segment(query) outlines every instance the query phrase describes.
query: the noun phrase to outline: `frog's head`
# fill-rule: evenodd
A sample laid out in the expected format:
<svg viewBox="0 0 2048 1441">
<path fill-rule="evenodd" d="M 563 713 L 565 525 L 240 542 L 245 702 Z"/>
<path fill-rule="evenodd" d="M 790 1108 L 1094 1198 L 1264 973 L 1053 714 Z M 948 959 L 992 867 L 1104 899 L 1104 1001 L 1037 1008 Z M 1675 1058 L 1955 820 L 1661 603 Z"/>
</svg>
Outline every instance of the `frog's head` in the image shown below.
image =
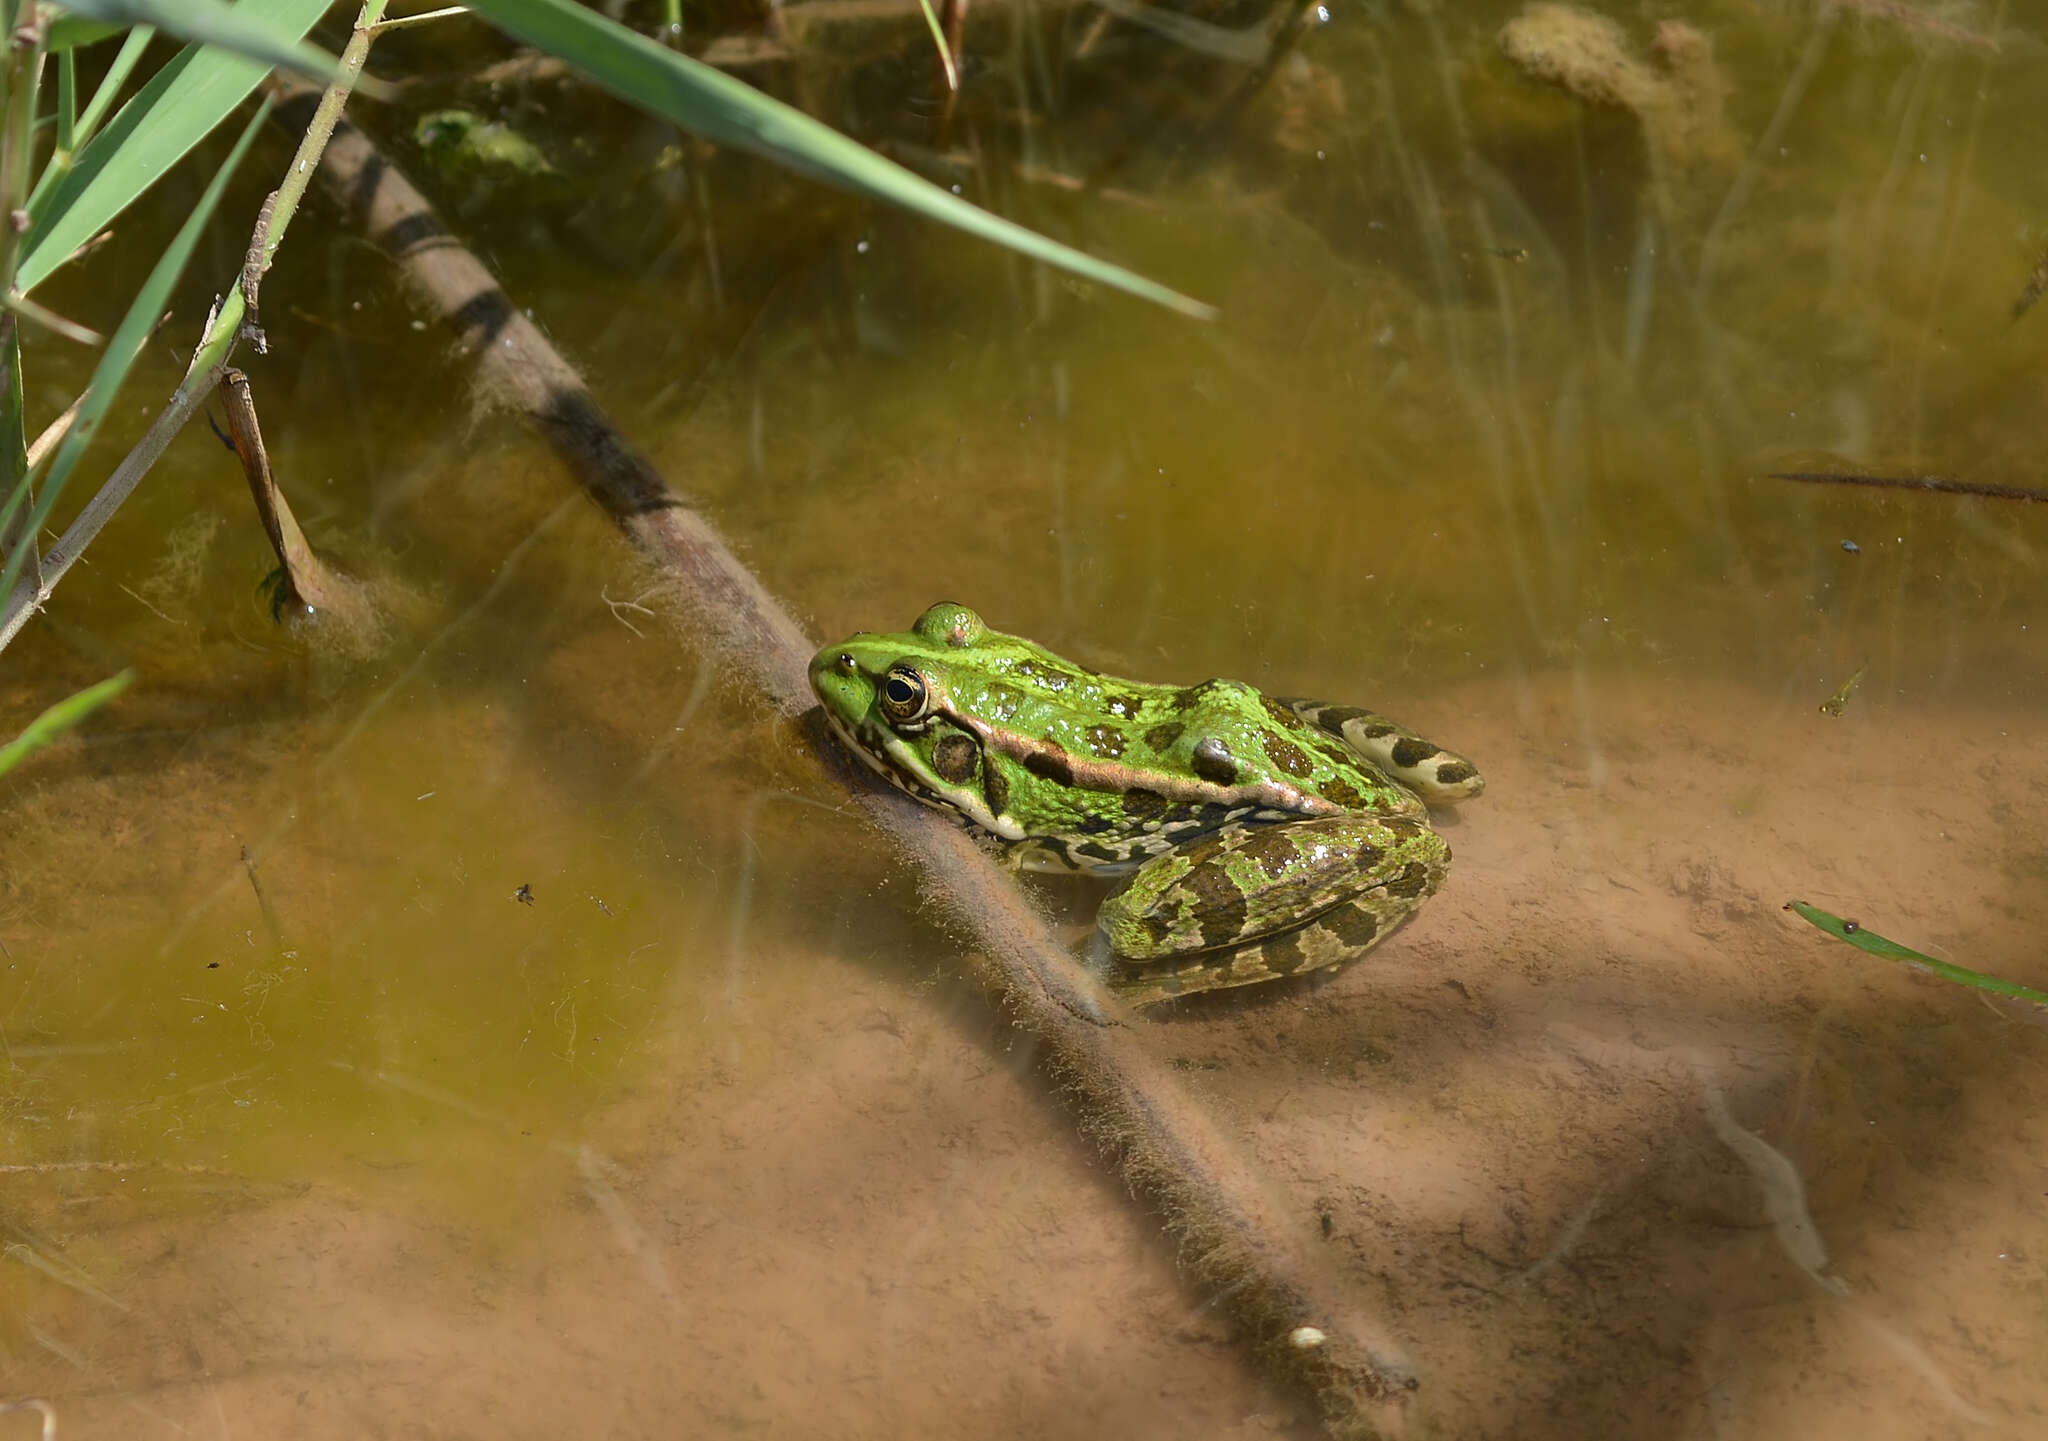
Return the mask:
<svg viewBox="0 0 2048 1441">
<path fill-rule="evenodd" d="M 844 732 L 860 735 L 877 730 L 911 734 L 925 727 L 943 702 L 948 662 L 988 633 L 980 617 L 965 606 L 948 602 L 931 606 L 907 633 L 860 633 L 817 652 L 809 666 L 809 679 L 830 721 Z"/>
<path fill-rule="evenodd" d="M 992 765 L 985 774 L 983 745 L 954 703 L 954 681 L 973 669 L 972 648 L 994 635 L 973 610 L 952 602 L 929 607 L 908 633 L 860 633 L 817 652 L 809 666 L 809 679 L 832 729 L 869 767 L 925 802 L 956 810 L 998 835 L 1022 834 L 1005 815 L 1007 788 Z"/>
</svg>

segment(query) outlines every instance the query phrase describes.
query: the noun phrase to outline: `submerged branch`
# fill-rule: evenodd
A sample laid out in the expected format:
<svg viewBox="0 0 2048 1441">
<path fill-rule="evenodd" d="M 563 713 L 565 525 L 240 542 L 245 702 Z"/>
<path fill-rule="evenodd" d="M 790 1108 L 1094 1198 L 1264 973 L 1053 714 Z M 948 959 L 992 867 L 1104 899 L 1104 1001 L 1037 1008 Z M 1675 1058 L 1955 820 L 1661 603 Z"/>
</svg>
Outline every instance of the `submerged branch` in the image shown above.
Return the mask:
<svg viewBox="0 0 2048 1441">
<path fill-rule="evenodd" d="M 1964 481 L 1935 476 L 1890 476 L 1849 472 L 1812 471 L 1769 472 L 1769 478 L 1806 483 L 1901 489 L 2021 501 L 2048 502 L 2048 492 L 1985 482 Z"/>
<path fill-rule="evenodd" d="M 1017 1024 L 1041 1040 L 1084 1132 L 1114 1156 L 1128 1181 L 1163 1217 L 1195 1285 L 1233 1310 L 1267 1364 L 1312 1390 L 1332 1434 L 1362 1438 L 1398 1428 L 1398 1404 L 1415 1383 L 1389 1339 L 1313 1250 L 1308 1217 L 1295 1215 L 1132 1031 L 1125 1011 L 1062 947 L 1011 881 L 962 831 L 933 812 L 866 781 L 837 761 L 857 804 L 923 870 L 926 888 L 979 943 L 970 960 Z M 794 717 L 814 709 L 806 672 L 813 645 L 785 608 L 729 550 L 714 528 L 620 436 L 580 377 L 500 288 L 493 274 L 443 229 L 425 200 L 351 125 L 342 124 L 323 153 L 319 179 L 353 224 L 391 254 L 411 301 L 453 329 L 473 363 L 467 381 L 477 399 L 527 417 L 661 576 L 677 622 L 691 644 L 716 648 L 783 712 Z M 298 82 L 273 80 L 283 118 L 304 125 L 315 93 Z"/>
</svg>

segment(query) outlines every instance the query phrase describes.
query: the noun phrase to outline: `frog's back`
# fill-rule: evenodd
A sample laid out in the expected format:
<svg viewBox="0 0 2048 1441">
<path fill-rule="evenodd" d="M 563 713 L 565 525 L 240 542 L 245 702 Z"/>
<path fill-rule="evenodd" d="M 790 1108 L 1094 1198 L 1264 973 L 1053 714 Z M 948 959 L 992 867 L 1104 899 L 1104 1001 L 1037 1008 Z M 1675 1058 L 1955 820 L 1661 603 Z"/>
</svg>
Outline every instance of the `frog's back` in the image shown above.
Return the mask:
<svg viewBox="0 0 2048 1441">
<path fill-rule="evenodd" d="M 1305 799 L 1299 813 L 1320 813 L 1328 806 L 1347 811 L 1368 810 L 1383 814 L 1424 814 L 1426 809 L 1417 797 L 1352 748 L 1312 725 L 1287 705 L 1243 682 L 1219 678 L 1168 693 L 1161 720 L 1148 731 L 1156 742 L 1170 742 L 1171 757 L 1194 774 L 1220 785 L 1269 784 L 1301 791 Z"/>
</svg>

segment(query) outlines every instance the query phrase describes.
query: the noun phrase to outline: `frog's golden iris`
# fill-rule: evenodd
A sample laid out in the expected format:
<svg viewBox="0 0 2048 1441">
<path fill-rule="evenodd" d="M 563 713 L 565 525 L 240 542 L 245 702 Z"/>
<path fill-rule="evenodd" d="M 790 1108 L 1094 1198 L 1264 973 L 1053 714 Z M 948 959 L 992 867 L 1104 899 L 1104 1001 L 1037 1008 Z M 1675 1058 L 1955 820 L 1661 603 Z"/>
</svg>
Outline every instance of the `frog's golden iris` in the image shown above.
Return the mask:
<svg viewBox="0 0 2048 1441">
<path fill-rule="evenodd" d="M 1098 915 L 1113 987 L 1134 1005 L 1338 965 L 1382 939 L 1440 886 L 1449 863 L 1449 847 L 1428 825 L 1427 803 L 1447 804 L 1479 795 L 1484 783 L 1472 764 L 1371 711 L 1307 700 L 1271 698 L 1244 683 L 1220 679 L 1185 688 L 1103 677 L 1023 638 L 988 629 L 972 610 L 950 603 L 930 607 L 908 633 L 857 634 L 817 653 L 809 674 L 831 728 L 875 771 L 916 797 L 1002 840 L 1023 867 L 1131 876 Z"/>
</svg>

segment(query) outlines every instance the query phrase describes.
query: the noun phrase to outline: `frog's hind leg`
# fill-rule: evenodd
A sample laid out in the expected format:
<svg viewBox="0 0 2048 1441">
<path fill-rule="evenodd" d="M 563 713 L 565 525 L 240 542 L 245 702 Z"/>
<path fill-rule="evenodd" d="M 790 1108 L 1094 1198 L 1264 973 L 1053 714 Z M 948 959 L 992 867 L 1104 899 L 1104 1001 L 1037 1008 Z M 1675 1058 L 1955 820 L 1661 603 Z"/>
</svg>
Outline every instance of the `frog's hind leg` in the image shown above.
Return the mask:
<svg viewBox="0 0 2048 1441">
<path fill-rule="evenodd" d="M 1218 838 L 1155 863 L 1155 875 L 1141 869 L 1131 886 L 1105 902 L 1099 918 L 1108 985 L 1128 1004 L 1146 1006 L 1197 992 L 1231 988 L 1336 967 L 1383 941 L 1440 888 L 1450 862 L 1449 848 L 1437 834 L 1415 819 L 1349 816 Z M 1274 879 L 1312 917 L 1299 925 L 1273 924 L 1286 910 L 1267 908 L 1255 893 L 1264 865 L 1248 871 L 1234 863 L 1249 857 L 1273 858 L 1262 840 L 1302 847 L 1351 870 L 1348 876 L 1304 877 L 1306 888 Z"/>
<path fill-rule="evenodd" d="M 1432 805 L 1447 805 L 1478 796 L 1484 789 L 1484 779 L 1470 761 L 1439 746 L 1385 716 L 1362 708 L 1303 698 L 1287 698 L 1279 701 L 1304 721 L 1336 737 Z"/>
<path fill-rule="evenodd" d="M 1373 903 L 1382 899 L 1368 893 L 1338 907 L 1305 925 L 1235 949 L 1194 954 L 1141 964 L 1117 958 L 1111 963 L 1106 982 L 1126 1005 L 1142 1008 L 1192 994 L 1253 984 L 1332 969 L 1356 958 L 1391 934 L 1416 909 L 1412 902 L 1390 908 Z"/>
</svg>

